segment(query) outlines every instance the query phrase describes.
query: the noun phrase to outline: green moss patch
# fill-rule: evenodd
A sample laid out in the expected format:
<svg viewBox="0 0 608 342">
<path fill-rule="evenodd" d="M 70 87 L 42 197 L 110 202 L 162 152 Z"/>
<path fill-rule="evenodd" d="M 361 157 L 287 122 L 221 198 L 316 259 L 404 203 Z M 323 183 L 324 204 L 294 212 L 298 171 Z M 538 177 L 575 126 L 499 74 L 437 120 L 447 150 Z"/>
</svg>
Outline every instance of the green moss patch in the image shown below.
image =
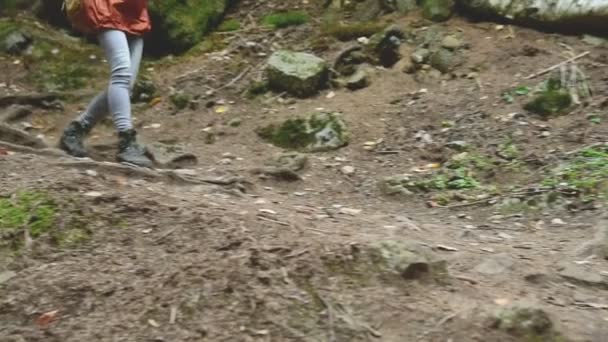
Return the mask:
<svg viewBox="0 0 608 342">
<path fill-rule="evenodd" d="M 229 6 L 237 2 L 234 0 L 165 0 L 161 1 L 152 1 L 149 8 L 153 23 L 153 31 L 148 40 L 149 42 L 148 47 L 150 52 L 157 55 L 165 55 L 175 53 L 183 53 L 202 41 L 206 34 L 220 24 L 225 13 Z"/>
<path fill-rule="evenodd" d="M 302 11 L 295 10 L 293 11 L 289 11 L 269 14 L 262 19 L 262 23 L 267 26 L 275 28 L 283 28 L 291 26 L 296 26 L 304 24 L 310 22 L 310 16 L 306 13 Z"/>
<path fill-rule="evenodd" d="M 217 30 L 221 32 L 228 32 L 240 30 L 241 26 L 240 22 L 238 20 L 234 19 L 230 19 L 225 21 L 219 26 Z"/>
<path fill-rule="evenodd" d="M 382 179 L 379 183 L 380 190 L 387 195 L 399 195 L 410 196 L 416 194 L 429 194 L 432 200 L 443 206 L 454 200 L 474 200 L 489 193 L 496 193 L 496 187 L 483 181 L 491 176 L 495 160 L 484 155 L 474 152 L 463 152 L 454 156 L 439 169 L 423 174 L 413 175 L 405 174 L 392 176 Z"/>
<path fill-rule="evenodd" d="M 24 192 L 17 195 L 13 198 L 4 198 L 0 199 L 0 230 L 4 233 L 11 233 L 23 229 L 28 229 L 31 236 L 35 238 L 52 228 L 55 218 L 57 207 L 53 200 L 44 193 L 36 192 Z"/>
<path fill-rule="evenodd" d="M 16 193 L 7 198 L 0 198 L 0 250 L 1 254 L 18 252 L 24 246 L 26 235 L 35 240 L 46 236 L 56 245 L 60 247 L 72 247 L 89 239 L 88 221 L 82 215 L 57 201 L 44 191 L 31 190 Z"/>
<path fill-rule="evenodd" d="M 257 130 L 259 136 L 264 139 L 279 147 L 297 150 L 305 150 L 315 152 L 336 149 L 344 146 L 348 143 L 349 137 L 346 127 L 339 114 L 335 113 L 315 113 L 307 118 L 301 118 L 289 119 L 279 125 L 272 124 Z"/>
<path fill-rule="evenodd" d="M 41 91 L 67 91 L 95 87 L 98 81 L 105 80 L 107 72 L 104 65 L 96 58 L 90 56 L 100 57 L 101 53 L 98 48 L 79 39 L 71 37 L 59 31 L 50 28 L 32 19 L 19 17 L 18 19 L 6 18 L 0 19 L 0 41 L 16 31 L 32 38 L 32 44 L 28 52 L 21 56 L 13 57 L 19 59 L 27 66 L 29 71 L 25 77 L 28 82 L 33 84 Z"/>
<path fill-rule="evenodd" d="M 554 77 L 541 84 L 538 95 L 530 102 L 525 105 L 524 108 L 529 111 L 545 117 L 568 113 L 573 107 L 573 101 L 572 96 L 568 90 L 562 85 L 560 80 Z"/>
<path fill-rule="evenodd" d="M 565 188 L 578 192 L 584 196 L 604 199 L 608 199 L 608 146 L 604 146 L 592 147 L 582 150 L 571 159 L 565 162 L 560 166 L 553 170 L 552 174 L 543 181 L 543 185 Z"/>
</svg>

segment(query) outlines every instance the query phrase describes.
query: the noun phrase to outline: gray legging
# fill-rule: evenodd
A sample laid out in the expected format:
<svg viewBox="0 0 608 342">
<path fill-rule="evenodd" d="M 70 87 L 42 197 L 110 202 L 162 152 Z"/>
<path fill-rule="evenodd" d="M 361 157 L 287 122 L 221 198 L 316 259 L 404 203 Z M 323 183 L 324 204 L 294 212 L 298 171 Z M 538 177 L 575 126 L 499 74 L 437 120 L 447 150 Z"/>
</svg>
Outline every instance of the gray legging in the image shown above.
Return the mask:
<svg viewBox="0 0 608 342">
<path fill-rule="evenodd" d="M 110 83 L 108 89 L 95 97 L 88 106 L 84 113 L 82 113 L 79 120 L 86 126 L 92 127 L 105 117 L 108 113 L 112 113 L 112 118 L 118 131 L 132 130 L 130 93 L 136 79 L 141 61 L 143 49 L 143 40 L 141 37 L 129 36 L 124 32 L 117 30 L 107 30 L 99 33 L 98 38 L 103 49 L 111 69 L 111 74 Z"/>
</svg>

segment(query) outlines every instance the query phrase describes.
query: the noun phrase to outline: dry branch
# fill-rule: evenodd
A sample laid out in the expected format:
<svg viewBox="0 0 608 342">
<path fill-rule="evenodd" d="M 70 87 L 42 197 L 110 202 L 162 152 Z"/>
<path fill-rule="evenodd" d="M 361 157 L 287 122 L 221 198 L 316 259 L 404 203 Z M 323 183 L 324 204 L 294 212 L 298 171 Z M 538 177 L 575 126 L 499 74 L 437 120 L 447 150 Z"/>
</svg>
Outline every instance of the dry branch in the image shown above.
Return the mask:
<svg viewBox="0 0 608 342">
<path fill-rule="evenodd" d="M 550 67 L 533 74 L 530 75 L 523 79 L 527 80 L 535 78 L 542 75 L 546 74 L 567 64 L 573 62 L 590 54 L 590 51 L 588 51 L 578 55 L 567 60 L 554 65 Z"/>
</svg>

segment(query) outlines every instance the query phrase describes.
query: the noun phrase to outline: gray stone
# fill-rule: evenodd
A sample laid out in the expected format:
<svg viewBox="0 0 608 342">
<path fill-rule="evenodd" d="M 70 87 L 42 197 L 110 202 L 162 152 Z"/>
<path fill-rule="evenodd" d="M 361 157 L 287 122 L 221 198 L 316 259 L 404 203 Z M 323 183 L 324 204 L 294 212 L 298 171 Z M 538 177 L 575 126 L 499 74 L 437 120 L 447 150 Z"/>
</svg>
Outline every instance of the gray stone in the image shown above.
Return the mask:
<svg viewBox="0 0 608 342">
<path fill-rule="evenodd" d="M 396 175 L 387 177 L 381 180 L 378 185 L 382 193 L 389 196 L 398 195 L 409 197 L 415 193 L 408 189 L 408 185 L 412 180 L 411 176 L 406 174 Z"/>
<path fill-rule="evenodd" d="M 311 54 L 282 50 L 273 53 L 268 62 L 267 73 L 269 86 L 276 91 L 285 91 L 293 95 L 301 97 L 306 97 L 316 94 L 321 88 L 325 87 L 328 80 L 328 70 L 326 62 L 322 59 Z"/>
<path fill-rule="evenodd" d="M 488 275 L 495 275 L 503 273 L 513 268 L 515 263 L 513 259 L 509 255 L 505 253 L 501 253 L 493 256 L 487 259 L 483 262 L 475 267 L 476 272 Z"/>
<path fill-rule="evenodd" d="M 558 273 L 561 277 L 573 283 L 578 284 L 584 286 L 593 287 L 608 288 L 608 280 L 604 279 L 599 273 L 587 270 L 584 266 L 570 263 L 563 263 L 561 266 L 562 270 Z"/>
<path fill-rule="evenodd" d="M 155 161 L 160 167 L 173 169 L 190 167 L 196 165 L 198 162 L 198 158 L 193 154 L 187 151 L 183 145 L 175 144 L 168 144 L 158 142 L 147 145 L 148 150 L 152 154 Z"/>
<path fill-rule="evenodd" d="M 306 165 L 308 161 L 308 157 L 304 154 L 299 153 L 295 152 L 289 152 L 285 153 L 282 153 L 275 156 L 266 162 L 266 166 L 273 167 L 288 169 L 292 171 L 299 171 L 303 169 Z"/>
<path fill-rule="evenodd" d="M 431 52 L 427 49 L 421 48 L 422 49 L 418 49 L 412 53 L 411 58 L 412 61 L 417 64 L 422 64 L 427 62 L 430 56 Z"/>
<path fill-rule="evenodd" d="M 452 141 L 447 143 L 446 142 L 446 147 L 447 147 L 454 150 L 459 151 L 461 152 L 466 151 L 470 148 L 470 145 L 465 141 Z"/>
<path fill-rule="evenodd" d="M 406 242 L 393 240 L 387 240 L 371 244 L 369 250 L 372 256 L 377 263 L 388 270 L 399 274 L 405 279 L 435 278 L 439 277 L 443 277 L 447 275 L 447 262 L 441 259 L 433 253 L 431 249 L 422 245 L 410 242 Z"/>
<path fill-rule="evenodd" d="M 454 53 L 449 50 L 444 48 L 440 48 L 431 55 L 429 64 L 434 68 L 442 72 L 443 73 L 447 73 L 452 70 L 455 63 Z"/>
<path fill-rule="evenodd" d="M 445 36 L 441 43 L 442 48 L 443 47 L 452 50 L 456 50 L 462 46 L 462 41 L 459 39 L 453 36 Z"/>
<path fill-rule="evenodd" d="M 606 44 L 608 41 L 608 40 L 600 37 L 589 35 L 584 35 L 582 39 L 584 42 L 590 45 L 598 47 L 601 46 L 606 45 Z"/>
<path fill-rule="evenodd" d="M 17 273 L 13 271 L 6 271 L 0 273 L 0 285 L 1 285 L 7 282 L 13 278 L 17 275 Z"/>
<path fill-rule="evenodd" d="M 251 170 L 252 173 L 265 176 L 269 176 L 281 181 L 297 181 L 302 179 L 296 172 L 301 170 L 306 166 L 308 159 L 307 155 L 295 152 L 289 152 L 285 153 L 282 153 L 275 156 L 266 161 L 264 166 L 260 168 L 255 168 Z"/>
<path fill-rule="evenodd" d="M 588 257 L 594 255 L 600 258 L 608 260 L 608 219 L 602 219 L 597 225 L 597 231 L 594 237 L 594 239 L 584 244 L 577 250 L 576 254 L 583 257 Z"/>
<path fill-rule="evenodd" d="M 30 46 L 32 42 L 31 38 L 23 33 L 18 31 L 14 31 L 6 36 L 3 42 L 3 47 L 4 51 L 10 54 L 20 54 L 27 50 Z"/>
</svg>

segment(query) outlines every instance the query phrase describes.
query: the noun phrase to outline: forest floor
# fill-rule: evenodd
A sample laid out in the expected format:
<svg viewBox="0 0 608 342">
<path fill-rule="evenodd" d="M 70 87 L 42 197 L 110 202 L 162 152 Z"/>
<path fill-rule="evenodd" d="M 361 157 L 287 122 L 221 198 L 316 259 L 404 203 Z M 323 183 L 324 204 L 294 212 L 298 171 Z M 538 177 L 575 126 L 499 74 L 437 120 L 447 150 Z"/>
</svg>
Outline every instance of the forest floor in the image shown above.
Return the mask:
<svg viewBox="0 0 608 342">
<path fill-rule="evenodd" d="M 0 143 L 0 214 L 11 211 L 26 224 L 0 236 L 0 336 L 2 341 L 591 341 L 604 341 L 608 330 L 608 261 L 597 250 L 608 249 L 608 213 L 606 209 L 608 164 L 608 123 L 608 45 L 590 44 L 588 39 L 454 17 L 449 22 L 413 29 L 418 36 L 432 29 L 441 36 L 455 35 L 466 45 L 461 62 L 448 74 L 421 71 L 412 75 L 393 68 L 375 68 L 370 86 L 361 90 L 327 89 L 308 100 L 272 93 L 250 99 L 242 94 L 259 77 L 269 53 L 279 48 L 312 51 L 330 61 L 349 43 L 335 42 L 319 48 L 320 25 L 316 22 L 275 31 L 255 27 L 213 36 L 224 44 L 221 50 L 146 62 L 145 70 L 160 88 L 160 101 L 136 106 L 136 124 L 145 143 L 160 142 L 188 150 L 199 162 L 176 171 L 142 170 L 111 163 L 116 139 L 111 124 L 103 123 L 88 140 L 96 161 L 72 159 L 51 148 L 25 147 L 17 140 Z M 320 110 L 341 112 L 352 136 L 349 145 L 335 151 L 309 154 L 299 180 L 291 181 L 253 172 L 284 151 L 261 140 L 256 131 L 260 126 Z M 587 73 L 595 95 L 568 114 L 544 119 L 521 109 L 531 99 L 522 86 L 533 88 L 548 76 L 526 77 L 589 50 L 576 64 Z M 447 263 L 447 275 L 407 279 L 378 265 L 370 251 L 384 241 L 416 243 Z M 385 195 L 377 184 L 389 176 L 433 177 L 459 155 L 467 160 L 464 172 L 475 179 L 471 189 L 429 188 L 405 195 Z M 87 103 L 85 98 L 58 110 L 35 106 L 30 114 L 11 123 L 54 147 L 65 124 Z M 532 322 L 533 330 L 521 332 L 497 323 L 496 314 L 518 304 L 546 313 L 554 327 Z M 239 6 L 228 17 L 252 23 L 268 11 L 266 0 Z M 14 81 L 31 71 L 4 55 L 0 67 Z M 5 81 L 1 96 L 35 92 L 31 83 Z M 179 111 L 169 99 L 175 90 L 197 102 Z M 389 18 L 398 23 L 415 23 L 418 16 Z M 43 230 L 46 219 L 52 221 L 50 230 Z M 309 13 L 320 13 L 318 8 L 308 5 Z M 571 172 L 567 180 L 560 171 Z"/>
</svg>

